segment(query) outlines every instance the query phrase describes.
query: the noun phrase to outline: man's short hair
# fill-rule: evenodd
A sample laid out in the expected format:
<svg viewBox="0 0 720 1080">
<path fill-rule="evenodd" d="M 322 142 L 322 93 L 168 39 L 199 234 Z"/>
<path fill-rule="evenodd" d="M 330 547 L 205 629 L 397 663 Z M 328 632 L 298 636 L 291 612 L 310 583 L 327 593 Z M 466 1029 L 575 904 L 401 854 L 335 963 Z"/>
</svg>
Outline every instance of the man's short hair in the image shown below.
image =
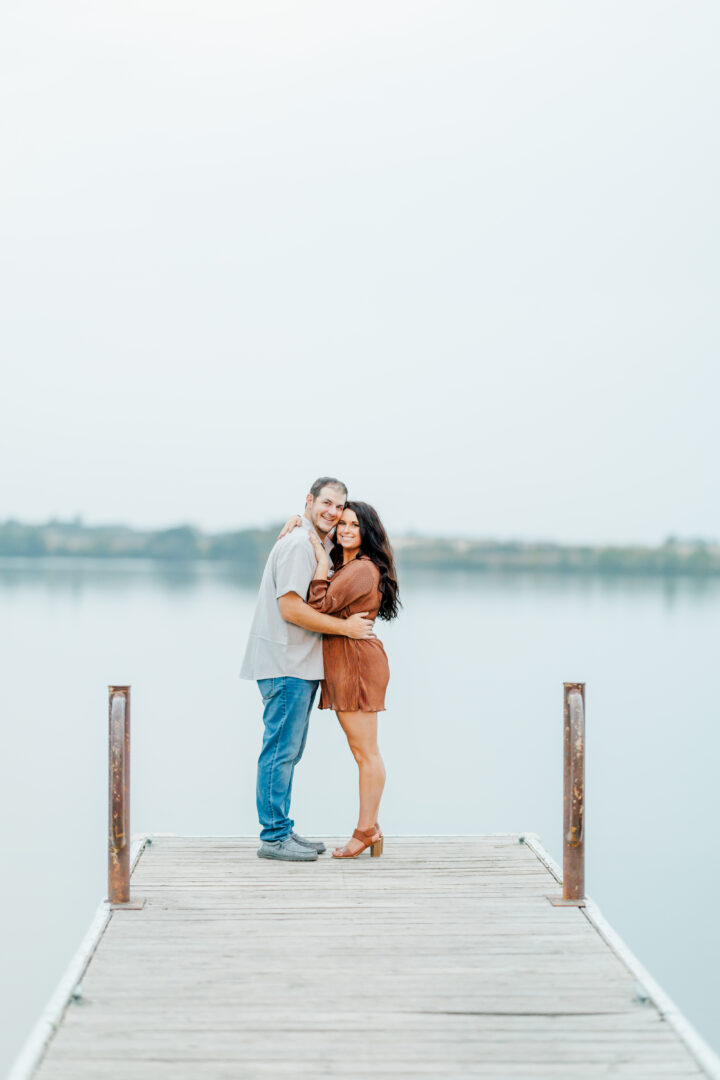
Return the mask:
<svg viewBox="0 0 720 1080">
<path fill-rule="evenodd" d="M 319 477 L 312 485 L 310 489 L 310 493 L 314 499 L 319 495 L 323 487 L 328 486 L 332 486 L 342 490 L 347 500 L 348 490 L 345 484 L 341 481 L 333 477 Z"/>
</svg>

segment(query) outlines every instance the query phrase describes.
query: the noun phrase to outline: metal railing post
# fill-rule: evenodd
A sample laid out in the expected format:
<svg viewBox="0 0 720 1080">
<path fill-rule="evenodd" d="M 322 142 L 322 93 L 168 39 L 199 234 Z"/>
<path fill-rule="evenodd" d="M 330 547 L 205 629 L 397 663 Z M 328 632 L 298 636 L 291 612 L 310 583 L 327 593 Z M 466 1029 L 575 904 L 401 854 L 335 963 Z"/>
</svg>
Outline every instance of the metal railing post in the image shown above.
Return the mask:
<svg viewBox="0 0 720 1080">
<path fill-rule="evenodd" d="M 130 686 L 109 686 L 109 822 L 108 845 L 108 901 L 114 904 L 128 904 L 130 899 Z"/>
</svg>

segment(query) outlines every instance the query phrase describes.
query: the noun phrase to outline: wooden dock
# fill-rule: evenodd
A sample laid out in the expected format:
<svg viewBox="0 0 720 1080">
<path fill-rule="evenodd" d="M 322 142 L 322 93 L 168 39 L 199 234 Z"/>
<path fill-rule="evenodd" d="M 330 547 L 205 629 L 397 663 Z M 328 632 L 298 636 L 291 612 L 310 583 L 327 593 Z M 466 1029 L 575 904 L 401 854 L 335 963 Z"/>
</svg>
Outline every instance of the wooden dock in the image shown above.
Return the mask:
<svg viewBox="0 0 720 1080">
<path fill-rule="evenodd" d="M 555 866 L 534 837 L 386 838 L 383 858 L 336 861 L 325 855 L 312 864 L 274 863 L 256 858 L 256 839 L 153 837 L 136 861 L 131 892 L 142 908 L 105 910 L 56 999 L 12 1073 L 14 1080 L 232 1080 L 275 1077 L 397 1078 L 564 1078 L 627 1077 L 649 1079 L 717 1076 L 717 1059 L 622 945 L 590 900 L 585 908 L 552 906 L 547 896 L 561 896 Z"/>
</svg>

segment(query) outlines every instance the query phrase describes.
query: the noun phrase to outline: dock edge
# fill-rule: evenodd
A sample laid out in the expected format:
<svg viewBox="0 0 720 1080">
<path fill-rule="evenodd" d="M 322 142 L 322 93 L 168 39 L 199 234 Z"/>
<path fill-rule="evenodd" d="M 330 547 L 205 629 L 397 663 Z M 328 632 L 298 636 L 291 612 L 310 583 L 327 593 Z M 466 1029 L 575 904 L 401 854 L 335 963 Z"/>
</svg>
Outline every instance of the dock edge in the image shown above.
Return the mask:
<svg viewBox="0 0 720 1080">
<path fill-rule="evenodd" d="M 112 907 L 105 899 L 99 904 L 89 927 L 76 952 L 70 961 L 56 988 L 13 1063 L 6 1080 L 29 1080 L 39 1065 L 51 1040 L 62 1020 L 66 1009 L 92 958 L 112 915 Z M 151 839 L 150 835 L 140 835 L 132 839 L 130 862 L 130 874 L 134 869 L 142 852 Z"/>
<path fill-rule="evenodd" d="M 720 1080 L 720 1058 L 646 969 L 604 917 L 598 906 L 590 897 L 585 896 L 585 907 L 578 908 L 585 916 L 642 987 L 661 1015 L 673 1028 L 711 1080 Z M 529 832 L 518 835 L 520 841 L 530 848 L 556 879 L 562 885 L 562 869 L 543 846 L 537 834 Z"/>
</svg>

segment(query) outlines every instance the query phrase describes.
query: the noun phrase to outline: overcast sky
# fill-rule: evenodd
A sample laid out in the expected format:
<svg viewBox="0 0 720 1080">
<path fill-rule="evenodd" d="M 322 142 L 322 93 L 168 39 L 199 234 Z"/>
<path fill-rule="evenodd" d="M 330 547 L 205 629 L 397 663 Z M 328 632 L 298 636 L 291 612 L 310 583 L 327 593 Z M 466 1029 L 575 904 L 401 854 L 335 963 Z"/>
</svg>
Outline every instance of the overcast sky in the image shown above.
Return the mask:
<svg viewBox="0 0 720 1080">
<path fill-rule="evenodd" d="M 139 0 L 115 5 L 79 0 L 17 0 L 0 13 L 2 394 L 0 400 L 0 519 L 82 515 L 90 522 L 122 521 L 141 526 L 192 522 L 210 530 L 269 522 L 300 508 L 309 483 L 321 472 L 345 478 L 353 496 L 374 502 L 391 530 L 500 537 L 657 541 L 668 535 L 720 537 L 718 402 L 719 5 L 716 0 L 555 2 L 385 0 L 361 3 L 254 0 Z"/>
</svg>

